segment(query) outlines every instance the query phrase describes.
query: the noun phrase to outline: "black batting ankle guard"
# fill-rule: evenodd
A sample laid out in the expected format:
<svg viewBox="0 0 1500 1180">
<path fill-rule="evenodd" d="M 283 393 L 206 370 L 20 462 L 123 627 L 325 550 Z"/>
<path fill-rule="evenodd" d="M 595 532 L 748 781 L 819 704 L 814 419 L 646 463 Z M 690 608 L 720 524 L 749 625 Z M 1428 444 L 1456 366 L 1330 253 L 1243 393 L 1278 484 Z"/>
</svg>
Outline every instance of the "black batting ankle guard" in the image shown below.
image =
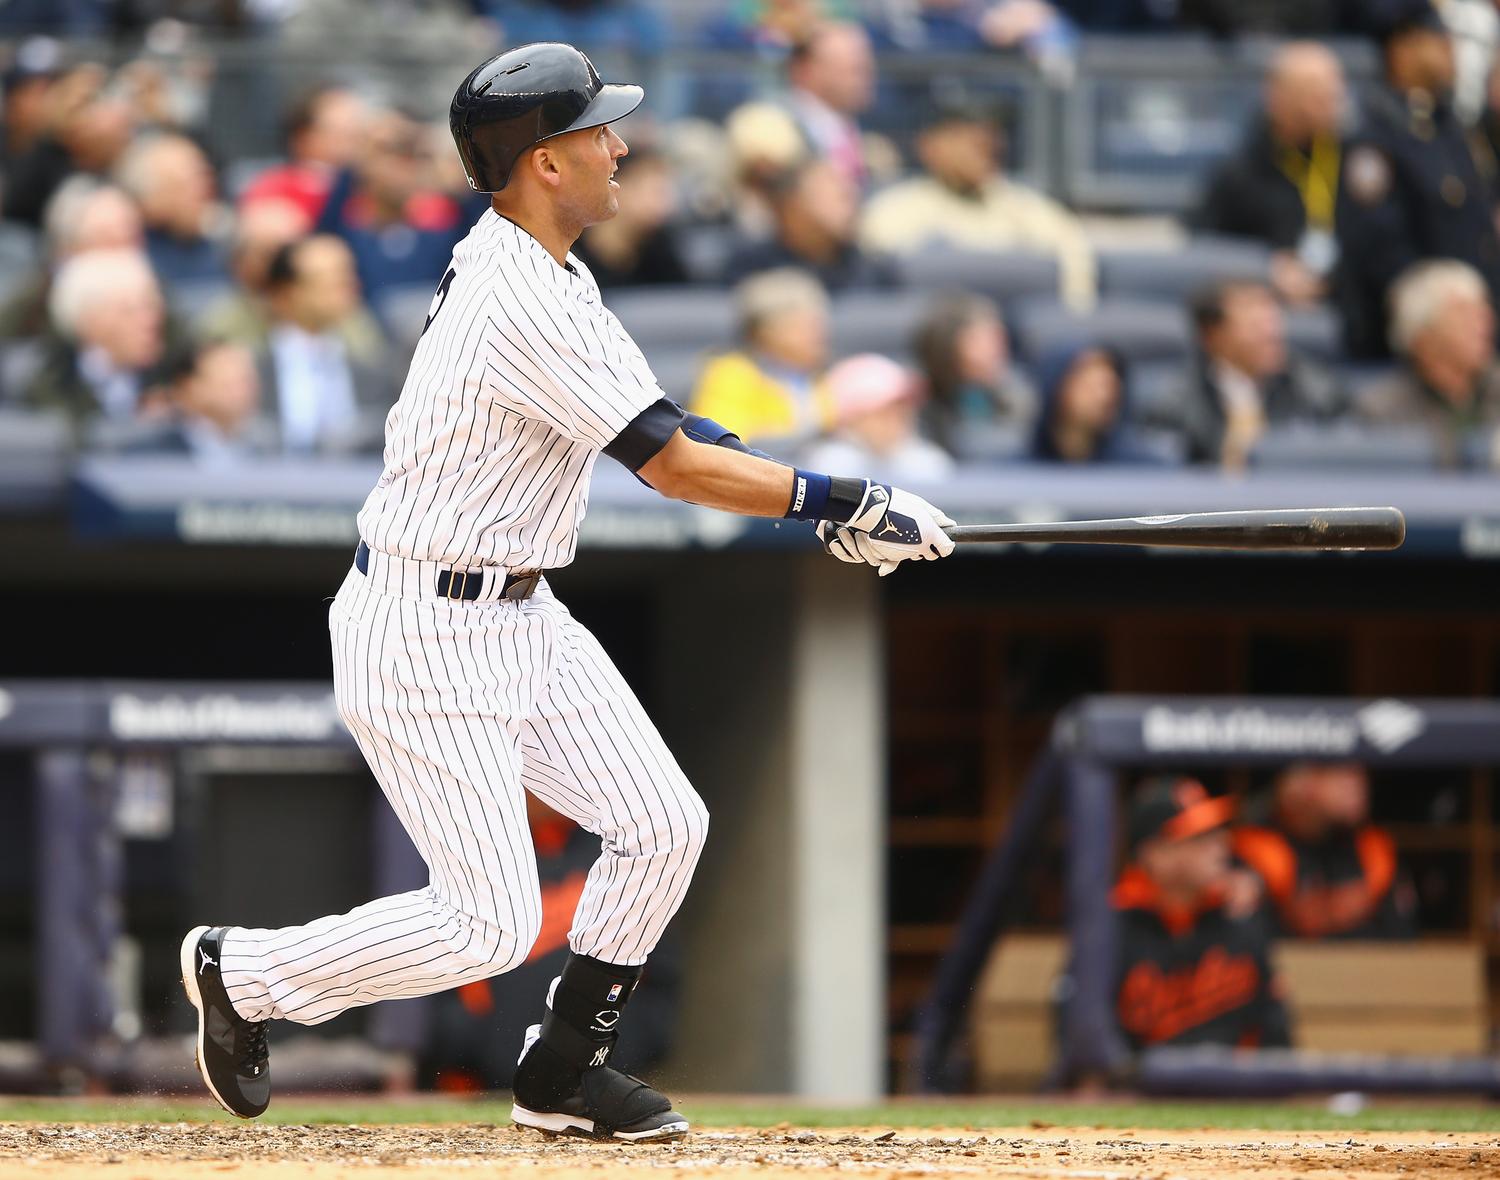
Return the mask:
<svg viewBox="0 0 1500 1180">
<path fill-rule="evenodd" d="M 518 1102 L 532 1110 L 547 1110 L 577 1093 L 585 1070 L 605 1065 L 613 1052 L 622 1012 L 642 973 L 643 967 L 623 967 L 571 953 L 552 994 L 550 1009 L 542 1020 L 540 1036 L 519 1063 L 512 1087 Z"/>
</svg>

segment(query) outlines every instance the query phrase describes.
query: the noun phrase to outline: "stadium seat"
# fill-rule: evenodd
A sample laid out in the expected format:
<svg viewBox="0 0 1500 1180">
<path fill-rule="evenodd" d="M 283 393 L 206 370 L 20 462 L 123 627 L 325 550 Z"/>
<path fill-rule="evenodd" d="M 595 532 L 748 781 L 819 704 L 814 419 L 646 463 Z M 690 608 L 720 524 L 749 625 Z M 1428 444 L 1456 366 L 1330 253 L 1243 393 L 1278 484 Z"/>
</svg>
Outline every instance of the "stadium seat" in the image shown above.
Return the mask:
<svg viewBox="0 0 1500 1180">
<path fill-rule="evenodd" d="M 0 298 L 8 297 L 20 289 L 34 273 L 41 260 L 41 236 L 35 231 L 13 222 L 0 222 Z"/>
<path fill-rule="evenodd" d="M 734 313 L 731 301 L 721 293 L 708 293 L 694 287 L 663 287 L 605 292 L 605 302 L 649 358 L 658 349 L 698 349 L 724 347 L 732 342 L 734 334 Z"/>
<path fill-rule="evenodd" d="M 1192 348 L 1188 318 L 1184 309 L 1170 304 L 1118 300 L 1101 302 L 1092 313 L 1077 313 L 1057 303 L 1032 303 L 1019 308 L 1012 327 L 1019 355 L 1033 365 L 1060 348 L 1090 343 L 1116 350 L 1128 363 L 1140 360 L 1183 360 Z"/>
<path fill-rule="evenodd" d="M 1178 250 L 1102 250 L 1098 256 L 1099 289 L 1101 297 L 1158 298 L 1175 302 L 1184 300 L 1211 283 L 1227 279 L 1269 279 L 1270 250 L 1262 244 L 1244 239 L 1215 237 L 1197 237 Z"/>
<path fill-rule="evenodd" d="M 984 252 L 934 248 L 920 250 L 897 261 L 904 283 L 912 288 L 933 291 L 961 290 L 985 295 L 1003 304 L 1028 296 L 1057 297 L 1059 290 L 1059 265 L 1054 255 L 1022 251 Z"/>
<path fill-rule="evenodd" d="M 691 281 L 709 284 L 723 281 L 735 239 L 733 231 L 726 226 L 714 225 L 684 227 L 675 237 Z"/>
<path fill-rule="evenodd" d="M 1332 426 L 1293 426 L 1268 430 L 1251 454 L 1251 466 L 1261 470 L 1307 469 L 1323 471 L 1344 470 L 1366 470 L 1387 472 L 1432 470 L 1438 466 L 1437 448 L 1433 437 L 1422 427 L 1380 427 L 1342 422 Z"/>
<path fill-rule="evenodd" d="M 647 359 L 663 393 L 686 407 L 691 397 L 695 384 L 709 354 L 701 349 L 657 349 L 648 354 Z"/>
<path fill-rule="evenodd" d="M 1141 422 L 1166 422 L 1178 420 L 1186 385 L 1188 360 L 1138 361 L 1128 366 L 1127 385 L 1132 417 Z"/>
<path fill-rule="evenodd" d="M 234 290 L 233 284 L 226 280 L 204 279 L 180 281 L 164 284 L 164 290 L 171 309 L 190 324 L 195 324 L 203 314 L 217 304 Z"/>
<path fill-rule="evenodd" d="M 1494 429 L 1477 433 L 1465 442 L 1463 449 L 1463 460 L 1466 467 L 1479 471 L 1500 471 L 1500 430 Z"/>
<path fill-rule="evenodd" d="M 864 291 L 845 294 L 832 301 L 831 342 L 835 358 L 865 352 L 877 352 L 898 359 L 908 359 L 916 327 L 931 298 L 927 293 L 906 291 Z"/>
<path fill-rule="evenodd" d="M 1337 361 L 1343 357 L 1343 327 L 1339 316 L 1332 307 L 1320 305 L 1311 307 L 1287 309 L 1285 316 L 1288 343 L 1297 351 L 1328 363 Z"/>
<path fill-rule="evenodd" d="M 1029 425 L 1005 422 L 969 424 L 955 434 L 951 442 L 954 455 L 960 462 L 979 465 L 1023 461 L 1028 454 L 1033 428 Z"/>
<path fill-rule="evenodd" d="M 423 283 L 389 288 L 380 294 L 373 309 L 389 334 L 395 355 L 403 360 L 409 358 L 421 334 L 434 298 L 434 285 Z"/>
</svg>

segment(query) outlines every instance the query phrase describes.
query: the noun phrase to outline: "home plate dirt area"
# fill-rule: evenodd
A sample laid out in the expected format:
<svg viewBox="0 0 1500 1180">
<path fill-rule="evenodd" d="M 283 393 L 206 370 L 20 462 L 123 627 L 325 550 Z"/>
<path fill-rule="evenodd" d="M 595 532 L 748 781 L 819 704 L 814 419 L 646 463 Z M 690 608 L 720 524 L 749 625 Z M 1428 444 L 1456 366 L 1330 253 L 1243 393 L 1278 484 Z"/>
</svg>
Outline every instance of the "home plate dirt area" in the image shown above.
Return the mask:
<svg viewBox="0 0 1500 1180">
<path fill-rule="evenodd" d="M 821 1170 L 888 1176 L 993 1176 L 1122 1178 L 1321 1177 L 1500 1177 L 1500 1135 L 1456 1132 L 1329 1132 L 1181 1131 L 1065 1128 L 955 1129 L 869 1127 L 805 1130 L 789 1127 L 702 1130 L 671 1144 L 631 1145 L 551 1138 L 505 1125 L 481 1123 L 444 1126 L 71 1123 L 0 1123 L 0 1177 L 35 1177 L 50 1180 L 218 1180 L 237 1174 L 271 1180 L 371 1178 L 396 1172 L 436 1176 L 515 1175 L 539 1178 L 700 1175 L 802 1177 Z"/>
</svg>

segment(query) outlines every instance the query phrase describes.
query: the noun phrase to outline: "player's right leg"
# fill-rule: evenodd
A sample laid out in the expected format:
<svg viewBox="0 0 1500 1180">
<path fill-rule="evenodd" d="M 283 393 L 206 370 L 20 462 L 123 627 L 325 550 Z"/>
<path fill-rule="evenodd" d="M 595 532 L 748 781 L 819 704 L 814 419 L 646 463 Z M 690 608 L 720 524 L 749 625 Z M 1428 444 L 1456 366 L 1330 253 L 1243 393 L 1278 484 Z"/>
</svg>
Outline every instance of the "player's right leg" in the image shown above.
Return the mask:
<svg viewBox="0 0 1500 1180">
<path fill-rule="evenodd" d="M 330 610 L 337 702 L 373 773 L 430 869 L 430 885 L 302 925 L 262 930 L 233 926 L 214 931 L 205 973 L 198 973 L 200 931 L 183 944 L 184 984 L 200 1015 L 200 1068 L 216 1097 L 231 1112 L 250 1118 L 264 1110 L 270 1089 L 264 1051 L 264 1024 L 275 1018 L 316 1025 L 355 1005 L 432 993 L 507 971 L 525 961 L 541 925 L 541 905 L 512 719 L 531 711 L 531 679 L 515 656 L 547 642 L 539 619 L 511 603 L 452 603 L 376 593 L 353 571 Z"/>
</svg>

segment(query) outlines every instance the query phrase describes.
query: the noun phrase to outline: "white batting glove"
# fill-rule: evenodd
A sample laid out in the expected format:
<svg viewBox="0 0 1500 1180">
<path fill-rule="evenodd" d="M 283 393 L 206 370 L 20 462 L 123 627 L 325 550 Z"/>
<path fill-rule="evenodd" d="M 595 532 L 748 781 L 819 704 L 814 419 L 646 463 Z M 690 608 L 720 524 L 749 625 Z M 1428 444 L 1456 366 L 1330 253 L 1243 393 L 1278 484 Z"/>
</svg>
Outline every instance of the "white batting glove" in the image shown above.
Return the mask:
<svg viewBox="0 0 1500 1180">
<path fill-rule="evenodd" d="M 950 554 L 955 545 L 943 530 L 956 523 L 940 510 L 913 494 L 883 485 L 866 482 L 864 498 L 851 518 L 843 523 L 824 521 L 815 530 L 828 552 L 843 562 L 875 565 L 882 576 L 889 575 L 905 560 L 935 560 Z"/>
</svg>

